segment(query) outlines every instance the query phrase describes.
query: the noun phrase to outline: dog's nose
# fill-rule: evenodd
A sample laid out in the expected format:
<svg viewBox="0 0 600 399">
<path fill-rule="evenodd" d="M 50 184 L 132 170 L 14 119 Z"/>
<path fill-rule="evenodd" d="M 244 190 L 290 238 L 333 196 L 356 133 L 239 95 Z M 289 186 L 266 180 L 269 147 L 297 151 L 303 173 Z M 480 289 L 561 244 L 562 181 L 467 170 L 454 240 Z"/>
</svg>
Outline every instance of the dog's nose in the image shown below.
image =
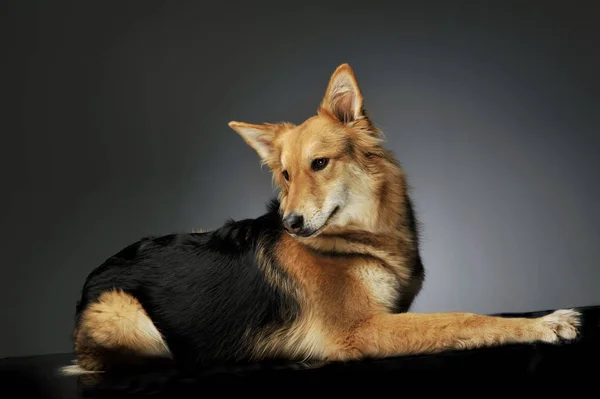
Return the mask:
<svg viewBox="0 0 600 399">
<path fill-rule="evenodd" d="M 283 224 L 286 229 L 290 232 L 297 232 L 303 228 L 304 223 L 303 216 L 293 212 L 283 218 Z"/>
</svg>

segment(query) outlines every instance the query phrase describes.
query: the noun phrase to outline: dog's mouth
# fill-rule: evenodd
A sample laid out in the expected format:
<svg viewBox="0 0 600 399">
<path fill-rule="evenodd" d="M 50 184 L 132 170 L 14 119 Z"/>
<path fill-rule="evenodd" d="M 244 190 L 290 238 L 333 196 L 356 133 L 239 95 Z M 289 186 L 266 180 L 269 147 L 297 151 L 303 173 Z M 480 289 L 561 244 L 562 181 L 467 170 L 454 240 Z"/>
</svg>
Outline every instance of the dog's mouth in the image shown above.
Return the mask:
<svg viewBox="0 0 600 399">
<path fill-rule="evenodd" d="M 303 229 L 295 233 L 290 233 L 293 237 L 298 238 L 313 238 L 319 235 L 330 223 L 332 219 L 336 216 L 340 209 L 337 205 L 330 214 L 325 222 L 322 226 L 317 229 Z"/>
</svg>

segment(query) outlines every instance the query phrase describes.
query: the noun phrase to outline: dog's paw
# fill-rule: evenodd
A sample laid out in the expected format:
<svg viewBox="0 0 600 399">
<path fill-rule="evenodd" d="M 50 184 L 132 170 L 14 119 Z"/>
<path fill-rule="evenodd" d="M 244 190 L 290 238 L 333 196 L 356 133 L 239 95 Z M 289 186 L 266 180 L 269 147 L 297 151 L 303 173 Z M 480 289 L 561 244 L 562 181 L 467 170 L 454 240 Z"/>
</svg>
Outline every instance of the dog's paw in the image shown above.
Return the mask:
<svg viewBox="0 0 600 399">
<path fill-rule="evenodd" d="M 569 309 L 560 309 L 538 319 L 538 325 L 541 331 L 541 340 L 550 343 L 556 343 L 565 340 L 572 340 L 576 338 L 578 334 L 579 327 L 581 323 L 581 314 L 575 310 Z"/>
</svg>

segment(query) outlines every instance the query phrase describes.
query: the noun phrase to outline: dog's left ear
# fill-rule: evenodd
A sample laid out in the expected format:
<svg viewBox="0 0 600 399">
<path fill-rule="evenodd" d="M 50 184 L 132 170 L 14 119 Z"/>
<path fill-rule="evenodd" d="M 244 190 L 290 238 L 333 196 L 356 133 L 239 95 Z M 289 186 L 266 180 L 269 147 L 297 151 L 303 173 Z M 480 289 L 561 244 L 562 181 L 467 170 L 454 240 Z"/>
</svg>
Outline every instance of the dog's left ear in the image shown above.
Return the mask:
<svg viewBox="0 0 600 399">
<path fill-rule="evenodd" d="M 348 64 L 342 64 L 336 68 L 330 79 L 325 95 L 320 105 L 321 108 L 327 111 L 342 123 L 349 123 L 366 117 L 363 110 L 363 97 L 352 69 Z"/>
<path fill-rule="evenodd" d="M 280 128 L 277 124 L 252 124 L 243 122 L 231 121 L 228 125 L 241 136 L 248 145 L 256 151 L 264 164 L 270 164 L 275 152 L 274 140 Z"/>
</svg>

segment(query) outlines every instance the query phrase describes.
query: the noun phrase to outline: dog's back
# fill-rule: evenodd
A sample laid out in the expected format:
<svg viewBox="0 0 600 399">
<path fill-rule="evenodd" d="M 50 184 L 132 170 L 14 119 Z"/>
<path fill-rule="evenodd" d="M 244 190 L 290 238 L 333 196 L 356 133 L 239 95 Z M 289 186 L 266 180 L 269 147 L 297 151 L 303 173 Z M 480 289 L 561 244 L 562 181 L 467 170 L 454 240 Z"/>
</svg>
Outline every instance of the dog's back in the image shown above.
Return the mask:
<svg viewBox="0 0 600 399">
<path fill-rule="evenodd" d="M 114 352 L 126 350 L 130 359 L 133 352 L 147 357 L 177 357 L 179 363 L 198 365 L 227 362 L 248 357 L 242 342 L 252 339 L 252 331 L 259 331 L 268 325 L 275 327 L 293 318 L 297 308 L 295 301 L 283 292 L 267 282 L 265 273 L 256 257 L 260 247 L 268 251 L 274 244 L 281 227 L 276 212 L 271 209 L 263 217 L 253 220 L 230 222 L 216 231 L 201 233 L 175 234 L 141 239 L 108 259 L 88 276 L 78 305 L 74 347 L 79 355 L 79 365 L 87 370 L 102 370 L 125 365 L 121 355 L 113 366 Z M 278 273 L 274 263 L 269 273 Z"/>
</svg>

